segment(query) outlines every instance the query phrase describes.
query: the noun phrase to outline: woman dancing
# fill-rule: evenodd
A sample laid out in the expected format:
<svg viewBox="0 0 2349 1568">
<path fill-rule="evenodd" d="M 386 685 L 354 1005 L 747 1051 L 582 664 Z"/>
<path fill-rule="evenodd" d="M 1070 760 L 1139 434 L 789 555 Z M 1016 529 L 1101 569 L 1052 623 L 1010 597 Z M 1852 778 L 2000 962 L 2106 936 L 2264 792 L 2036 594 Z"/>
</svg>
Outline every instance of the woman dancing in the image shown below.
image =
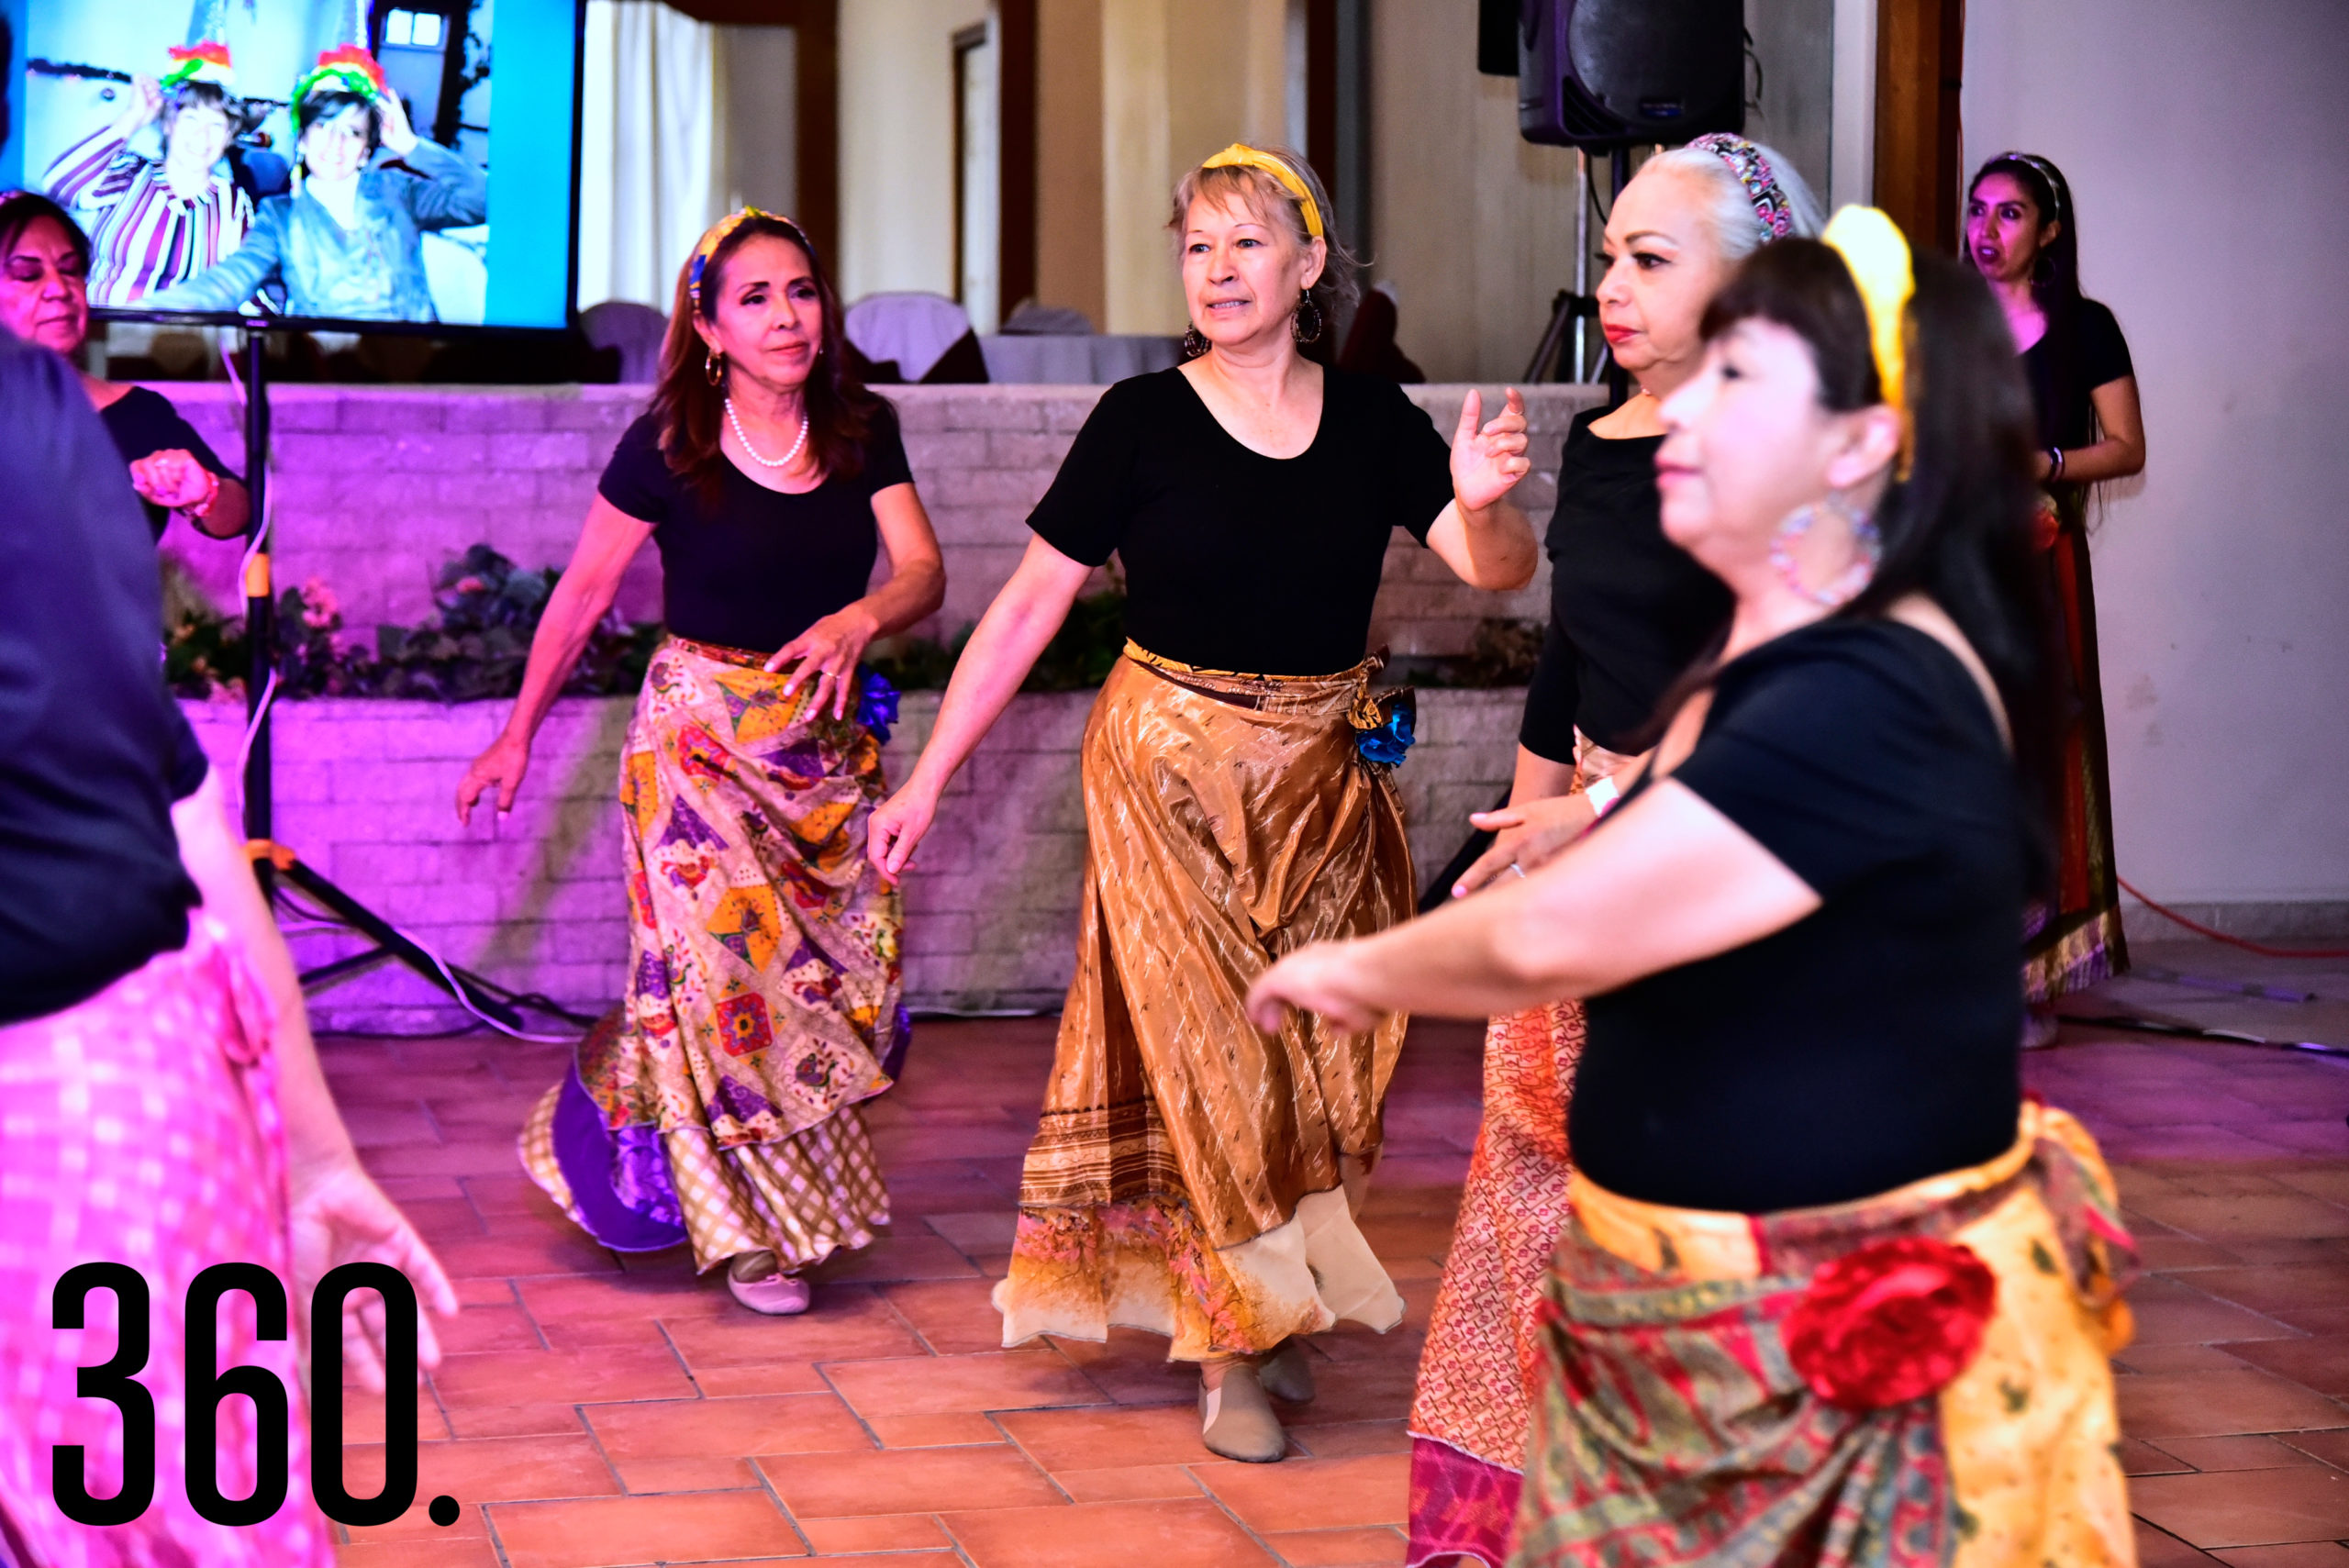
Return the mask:
<svg viewBox="0 0 2349 1568">
<path fill-rule="evenodd" d="M 1536 565 L 1531 528 L 1506 496 L 1528 468 L 1520 400 L 1484 427 L 1472 392 L 1451 449 L 1394 384 L 1317 366 L 1301 355 L 1353 286 L 1319 181 L 1296 154 L 1233 146 L 1183 178 L 1173 202 L 1195 358 L 1108 389 L 1030 521 L 1037 536 L 957 664 L 929 748 L 870 832 L 874 860 L 895 877 L 930 825 L 941 792 L 1006 706 L 1095 567 L 1123 556 L 1130 642 L 1094 708 L 1082 748 L 1088 849 L 1078 957 L 1040 1133 L 1027 1158 L 1010 1275 L 996 1290 L 1008 1346 L 1043 1333 L 1101 1340 L 1113 1323 L 1168 1335 L 1171 1358 L 1200 1363 L 1206 1446 L 1236 1460 L 1277 1461 L 1286 1440 L 1265 1396 L 1310 1397 L 1308 1360 L 1294 1338 L 1351 1318 L 1384 1330 L 1401 1319 L 1403 1304 L 1351 1217 L 1379 1150 L 1381 1105 L 1402 1038 L 1400 1018 L 1358 1031 L 1297 1019 L 1259 1033 L 1240 1010 L 1248 984 L 1280 953 L 1311 940 L 1377 930 L 1408 915 L 1414 891 L 1399 804 L 1386 764 L 1400 758 L 1368 692 L 1378 660 L 1363 658 L 1372 606 L 1393 528 L 1405 528 L 1477 587 L 1520 586 Z"/>
<path fill-rule="evenodd" d="M 2110 308 L 2080 293 L 2076 216 L 2068 183 L 2052 161 L 2027 152 L 2006 152 L 1987 161 L 1973 178 L 1966 213 L 1967 257 L 1991 285 L 2020 349 L 2036 414 L 2035 473 L 2041 483 L 2038 539 L 2052 594 L 2070 711 L 2057 755 L 2060 874 L 2052 897 L 2032 910 L 2025 972 L 2031 1044 L 2052 1044 L 2055 1029 L 2053 1001 L 2127 970 L 2112 836 L 2110 790 L 2086 508 L 2089 485 L 2141 473 L 2147 456 L 2139 396 L 2127 344 Z"/>
<path fill-rule="evenodd" d="M 346 1367 L 364 1387 L 384 1393 L 388 1322 L 373 1293 L 353 1293 L 340 1324 L 306 1322 L 313 1289 L 332 1268 L 362 1261 L 397 1268 L 431 1315 L 454 1317 L 456 1297 L 432 1253 L 362 1167 L 320 1070 L 294 967 L 193 733 L 160 681 L 155 648 L 161 609 L 154 556 L 116 455 L 71 370 L 51 353 L 0 331 L 0 489 L 11 505 L 0 601 L 0 1562 L 43 1568 L 143 1568 L 165 1563 L 240 1568 L 330 1568 L 336 1548 L 306 1484 L 309 1420 L 299 1391 L 276 1407 L 277 1463 L 267 1463 L 272 1417 L 262 1400 L 206 1400 L 188 1379 L 217 1342 L 221 1366 L 249 1365 L 296 1391 L 310 1333 L 341 1334 Z M 276 1337 L 262 1338 L 256 1308 L 232 1285 L 214 1325 L 202 1275 L 223 1263 L 266 1269 L 284 1288 Z M 259 1498 L 256 1522 L 233 1526 L 203 1516 L 205 1485 L 219 1498 Z M 73 1487 L 100 1505 L 120 1498 L 119 1523 L 83 1524 L 68 1514 Z M 90 1397 L 129 1361 L 146 1398 Z M 143 1293 L 85 1284 L 92 1263 L 131 1273 Z M 419 1369 L 440 1361 L 430 1319 L 419 1313 L 415 1341 Z"/>
<path fill-rule="evenodd" d="M 249 517 L 249 492 L 166 398 L 149 388 L 108 381 L 83 372 L 79 378 L 126 464 L 155 539 L 160 541 L 174 511 L 185 515 L 195 529 L 217 539 L 234 538 L 243 533 Z M 88 337 L 91 243 L 68 213 L 46 197 L 29 192 L 0 194 L 0 327 L 74 361 Z"/>
<path fill-rule="evenodd" d="M 1571 1112 L 1573 1214 L 1543 1305 L 1544 1379 L 1537 1400 L 1513 1563 L 1842 1563 L 1859 1565 L 2129 1563 L 2133 1556 L 2107 1355 L 2127 1330 L 2117 1294 L 2134 1260 L 2101 1159 L 2076 1121 L 2021 1095 L 2015 939 L 2028 888 L 2049 867 L 2025 791 L 2050 740 L 2031 558 L 2030 403 L 1988 291 L 1953 261 L 1916 257 L 1881 213 L 1850 208 L 1816 242 L 1784 240 L 1754 254 L 1709 312 L 1706 369 L 1665 403 L 1658 463 L 1664 530 L 1727 584 L 1735 602 L 1720 661 L 1692 678 L 1641 775 L 1604 823 L 1537 872 L 1396 931 L 1295 952 L 1258 982 L 1250 1006 L 1260 1026 L 1303 1008 L 1355 1029 L 1402 1008 L 1472 1017 L 1563 995 L 1588 997 L 1589 1036 Z"/>
<path fill-rule="evenodd" d="M 1742 258 L 1774 239 L 1816 235 L 1820 218 L 1815 197 L 1781 153 L 1721 133 L 1648 160 L 1609 213 L 1598 312 L 1615 360 L 1638 381 L 1638 393 L 1619 408 L 1578 415 L 1567 435 L 1550 536 L 1553 613 L 1524 717 L 1509 806 L 1471 818 L 1497 839 L 1453 891 L 1456 896 L 1532 870 L 1588 828 L 1647 743 L 1645 733 L 1667 688 L 1721 635 L 1731 611 L 1728 589 L 1661 533 L 1653 459 L 1664 435 L 1660 403 L 1697 373 L 1706 353 L 1701 324 L 1706 306 Z M 1506 1561 L 1540 1356 L 1535 1319 L 1541 1284 L 1567 1214 L 1566 1103 L 1585 1032 L 1581 1003 L 1568 999 L 1493 1018 L 1486 1039 L 1483 1118 L 1420 1365 L 1413 1411 L 1409 1563 Z"/>
<path fill-rule="evenodd" d="M 648 536 L 661 547 L 669 639 L 653 656 L 625 744 L 619 784 L 630 914 L 629 971 L 624 1002 L 581 1042 L 575 1069 L 540 1102 L 520 1139 L 529 1173 L 583 1228 L 615 1251 L 652 1251 L 690 1240 L 697 1270 L 725 1262 L 735 1299 L 771 1316 L 806 1311 L 811 1292 L 800 1273 L 838 1249 L 863 1247 L 889 1217 L 887 1195 L 858 1105 L 888 1088 L 909 1030 L 901 997 L 899 895 L 864 863 L 866 817 L 885 791 L 880 754 L 896 695 L 857 664 L 869 642 L 932 614 L 944 590 L 940 551 L 911 479 L 893 409 L 852 377 L 836 292 L 804 233 L 792 220 L 745 208 L 708 230 L 680 275 L 653 407 L 623 435 L 534 639 L 520 695 L 502 737 L 471 766 L 456 793 L 461 821 L 487 790 L 508 810 L 529 766 L 530 740 Z M 877 548 L 888 552 L 888 582 L 867 593 Z"/>
</svg>

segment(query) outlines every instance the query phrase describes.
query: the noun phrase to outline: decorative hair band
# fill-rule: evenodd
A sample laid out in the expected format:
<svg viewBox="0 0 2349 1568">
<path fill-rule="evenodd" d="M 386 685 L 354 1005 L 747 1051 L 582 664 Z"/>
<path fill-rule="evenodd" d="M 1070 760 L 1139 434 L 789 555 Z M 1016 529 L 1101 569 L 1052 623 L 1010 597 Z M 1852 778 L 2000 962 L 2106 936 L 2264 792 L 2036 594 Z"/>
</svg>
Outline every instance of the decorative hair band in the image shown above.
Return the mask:
<svg viewBox="0 0 2349 1568">
<path fill-rule="evenodd" d="M 346 91 L 373 105 L 388 91 L 382 67 L 368 50 L 354 44 L 320 52 L 316 66 L 296 82 L 292 99 L 296 106 L 319 90 Z"/>
<path fill-rule="evenodd" d="M 2019 150 L 2009 150 L 1998 155 L 1997 161 L 2016 161 L 2029 166 L 2041 175 L 2049 188 L 2054 209 L 2050 216 L 2056 220 L 2065 219 L 2065 183 L 2051 161 L 2037 155 Z"/>
<path fill-rule="evenodd" d="M 748 220 L 762 219 L 781 224 L 791 230 L 797 243 L 813 257 L 814 251 L 800 226 L 793 218 L 747 206 L 729 215 L 711 227 L 697 243 L 689 261 L 687 281 L 689 298 L 696 311 L 700 310 L 702 281 L 708 262 L 728 236 Z"/>
<path fill-rule="evenodd" d="M 1326 237 L 1322 216 L 1308 185 L 1286 161 L 1271 153 L 1236 142 L 1205 161 L 1201 168 L 1250 167 L 1269 173 L 1299 203 L 1307 230 L 1313 239 Z"/>
<path fill-rule="evenodd" d="M 1901 417 L 1901 439 L 1896 478 L 1907 479 L 1913 454 L 1913 417 L 1908 404 L 1906 373 L 1907 307 L 1914 293 L 1915 280 L 1910 247 L 1898 226 L 1880 209 L 1854 205 L 1838 210 L 1821 236 L 1821 241 L 1837 251 L 1846 264 L 1862 300 L 1869 325 L 1871 348 L 1884 399 Z"/>
<path fill-rule="evenodd" d="M 1689 141 L 1688 146 L 1720 157 L 1744 189 L 1766 240 L 1785 239 L 1792 232 L 1792 217 L 1788 201 L 1769 161 L 1755 143 L 1728 133 L 1709 133 Z"/>
<path fill-rule="evenodd" d="M 206 39 L 191 47 L 173 47 L 167 52 L 173 65 L 160 78 L 160 85 L 167 90 L 194 83 L 208 83 L 226 89 L 233 85 L 233 72 L 230 52 L 226 44 Z"/>
</svg>

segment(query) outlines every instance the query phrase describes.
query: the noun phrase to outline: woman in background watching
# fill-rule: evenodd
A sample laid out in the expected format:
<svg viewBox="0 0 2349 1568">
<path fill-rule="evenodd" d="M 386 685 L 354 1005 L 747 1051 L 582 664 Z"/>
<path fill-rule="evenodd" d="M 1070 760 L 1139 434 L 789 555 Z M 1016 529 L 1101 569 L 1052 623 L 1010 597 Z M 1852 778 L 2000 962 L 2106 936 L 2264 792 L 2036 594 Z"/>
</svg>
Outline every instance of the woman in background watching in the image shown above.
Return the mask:
<svg viewBox="0 0 2349 1568">
<path fill-rule="evenodd" d="M 243 534 L 250 509 L 247 489 L 161 394 L 134 384 L 113 383 L 83 371 L 79 380 L 128 468 L 130 484 L 143 504 L 151 533 L 160 541 L 173 512 L 183 513 L 198 531 L 221 539 Z M 49 199 L 30 192 L 0 194 L 0 328 L 78 363 L 88 337 L 90 244 L 70 215 Z"/>
<path fill-rule="evenodd" d="M 487 792 L 507 811 L 529 769 L 531 739 L 648 538 L 661 549 L 668 639 L 653 655 L 625 743 L 619 784 L 630 921 L 628 978 L 622 1005 L 588 1033 L 570 1071 L 527 1122 L 520 1145 L 528 1173 L 599 1241 L 618 1251 L 655 1251 L 689 1240 L 698 1271 L 724 1265 L 735 1300 L 756 1313 L 796 1315 L 812 1302 L 804 1273 L 837 1250 L 864 1247 L 890 1217 L 886 1188 L 859 1106 L 889 1087 L 906 1048 L 898 891 L 865 861 L 867 819 L 886 791 L 881 756 L 896 696 L 859 662 L 871 640 L 923 620 L 942 602 L 944 572 L 889 403 L 868 393 L 852 373 L 839 298 L 805 232 L 792 220 L 746 208 L 710 228 L 680 274 L 653 407 L 625 432 L 602 477 L 573 557 L 549 600 L 505 734 L 470 767 L 456 792 L 461 821 Z M 891 564 L 886 582 L 868 587 L 879 550 Z"/>
<path fill-rule="evenodd" d="M 2086 504 L 2090 485 L 2142 472 L 2146 450 L 2138 390 L 2127 344 L 2110 308 L 2080 294 L 2076 214 L 2067 181 L 2052 162 L 2032 153 L 2006 152 L 1986 163 L 1973 179 L 1966 211 L 1966 255 L 1997 295 L 2021 358 L 2036 416 L 2034 471 L 2040 484 L 2038 544 L 2049 581 L 2071 709 L 2057 755 L 2061 872 L 2052 899 L 2032 911 L 2024 974 L 2030 1002 L 2027 1042 L 2043 1046 L 2054 1040 L 2054 1000 L 2126 971 L 2127 958 L 2112 836 L 2110 790 Z"/>
<path fill-rule="evenodd" d="M 1614 812 L 1539 871 L 1376 938 L 1298 951 L 1258 982 L 1250 1007 L 1266 1028 L 1295 1006 L 1357 1029 L 1400 1008 L 1471 1018 L 1565 995 L 1587 997 L 1589 1033 L 1571 1112 L 1573 1211 L 1542 1313 L 1544 1360 L 1512 1564 L 1837 1564 L 2126 1565 L 2134 1555 L 2108 1355 L 2123 1342 L 2133 1251 L 2095 1144 L 2073 1118 L 2021 1095 L 2016 931 L 2049 858 L 2032 806 L 2049 729 L 2030 540 L 2029 401 L 1988 291 L 1954 261 L 1917 257 L 1880 212 L 1846 208 L 1818 242 L 1789 239 L 1757 251 L 1708 312 L 1706 368 L 1665 402 L 1658 468 L 1664 531 L 1727 584 L 1736 601 L 1721 654 L 1679 687 L 1664 733 Z"/>
<path fill-rule="evenodd" d="M 46 173 L 47 191 L 62 206 L 94 216 L 90 292 L 101 307 L 128 307 L 209 268 L 239 246 L 254 217 L 252 199 L 235 181 L 225 158 L 245 123 L 245 106 L 232 95 L 232 66 L 226 45 L 206 42 L 169 51 L 173 66 L 161 80 L 142 75 L 132 79 L 129 106 L 117 120 L 60 154 Z M 129 142 L 142 128 L 159 119 L 163 157 L 158 161 L 130 150 Z"/>
<path fill-rule="evenodd" d="M 1662 533 L 1654 465 L 1664 399 L 1699 372 L 1705 355 L 1704 310 L 1743 258 L 1776 239 L 1815 236 L 1821 219 L 1814 195 L 1781 153 L 1718 133 L 1646 161 L 1609 212 L 1598 317 L 1616 362 L 1637 380 L 1637 393 L 1619 408 L 1578 414 L 1566 439 L 1547 543 L 1553 564 L 1551 621 L 1526 706 L 1508 807 L 1471 818 L 1497 840 L 1453 890 L 1455 896 L 1532 871 L 1591 825 L 1622 773 L 1641 761 L 1664 693 L 1722 636 L 1731 603 L 1726 587 Z M 1567 1215 L 1567 1107 L 1586 1029 L 1581 1003 L 1564 1000 L 1493 1018 L 1486 1028 L 1482 1123 L 1420 1364 L 1413 1410 L 1409 1562 L 1504 1562 L 1520 1485 L 1538 1351 L 1538 1293 Z"/>
</svg>

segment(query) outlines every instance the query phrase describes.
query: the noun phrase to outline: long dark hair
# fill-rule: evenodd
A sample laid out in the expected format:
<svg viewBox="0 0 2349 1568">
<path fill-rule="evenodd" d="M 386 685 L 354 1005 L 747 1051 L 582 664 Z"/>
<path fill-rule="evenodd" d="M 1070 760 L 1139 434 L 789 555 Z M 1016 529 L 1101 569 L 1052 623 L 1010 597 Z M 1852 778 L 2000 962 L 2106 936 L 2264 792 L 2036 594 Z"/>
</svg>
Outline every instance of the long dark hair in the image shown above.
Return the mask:
<svg viewBox="0 0 2349 1568">
<path fill-rule="evenodd" d="M 2032 404 L 2002 314 L 1983 279 L 1969 266 L 1935 255 L 1914 256 L 1915 290 L 1908 310 L 1907 397 L 1912 440 L 1910 472 L 1889 485 L 1875 516 L 1884 547 L 1870 585 L 1836 613 L 1846 618 L 1878 617 L 1905 595 L 1921 592 L 1951 617 L 1986 666 L 2003 703 L 2031 804 L 2029 850 L 2034 885 L 2054 869 L 2049 811 L 2056 718 L 2045 583 L 2032 552 Z M 1817 240 L 1786 239 L 1757 250 L 1710 305 L 1702 327 L 1709 340 L 1744 319 L 1765 319 L 1802 337 L 1814 357 L 1823 407 L 1851 413 L 1886 401 L 1861 295 L 1841 254 Z"/>
<path fill-rule="evenodd" d="M 761 214 L 742 220 L 720 241 L 705 267 L 699 313 L 712 322 L 727 264 L 744 241 L 761 234 L 785 239 L 807 254 L 822 316 L 818 350 L 805 389 L 810 448 L 824 479 L 854 477 L 863 471 L 865 443 L 884 403 L 863 385 L 850 363 L 842 304 L 818 253 L 796 222 Z M 706 373 L 707 347 L 695 327 L 690 258 L 678 277 L 651 413 L 660 432 L 659 444 L 672 472 L 694 486 L 707 504 L 714 504 L 722 491 L 724 468 L 719 438 L 726 394 L 723 384 L 712 385 Z"/>
<path fill-rule="evenodd" d="M 2012 178 L 2037 208 L 2040 223 L 2058 222 L 2056 238 L 2038 250 L 2032 278 L 2032 295 L 2045 321 L 2044 339 L 2049 371 L 2049 407 L 2039 411 L 2036 428 L 2039 446 L 2053 440 L 2064 410 L 2076 406 L 2085 394 L 2080 365 L 2078 319 L 2082 295 L 2079 280 L 2077 219 L 2069 182 L 2054 161 L 2038 155 L 2009 151 L 1988 160 L 1975 173 L 1967 188 L 1971 202 L 1984 181 L 1994 174 Z"/>
</svg>

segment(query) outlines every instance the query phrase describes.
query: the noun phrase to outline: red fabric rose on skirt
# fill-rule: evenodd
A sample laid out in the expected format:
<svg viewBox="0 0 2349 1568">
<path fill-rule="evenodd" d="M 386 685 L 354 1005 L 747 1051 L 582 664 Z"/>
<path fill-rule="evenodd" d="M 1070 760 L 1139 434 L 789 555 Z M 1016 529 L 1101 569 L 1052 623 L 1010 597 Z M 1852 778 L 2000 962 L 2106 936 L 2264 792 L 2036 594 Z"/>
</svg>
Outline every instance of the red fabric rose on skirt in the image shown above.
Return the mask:
<svg viewBox="0 0 2349 1568">
<path fill-rule="evenodd" d="M 1822 1267 L 1784 1323 L 1784 1339 L 1791 1362 L 1814 1394 L 1837 1406 L 1865 1409 L 1891 1406 L 1934 1393 L 1954 1379 L 1975 1356 L 1994 1307 L 1998 1282 L 1976 1253 L 1964 1246 L 1931 1239 L 1905 1238 L 1871 1243 Z"/>
</svg>

